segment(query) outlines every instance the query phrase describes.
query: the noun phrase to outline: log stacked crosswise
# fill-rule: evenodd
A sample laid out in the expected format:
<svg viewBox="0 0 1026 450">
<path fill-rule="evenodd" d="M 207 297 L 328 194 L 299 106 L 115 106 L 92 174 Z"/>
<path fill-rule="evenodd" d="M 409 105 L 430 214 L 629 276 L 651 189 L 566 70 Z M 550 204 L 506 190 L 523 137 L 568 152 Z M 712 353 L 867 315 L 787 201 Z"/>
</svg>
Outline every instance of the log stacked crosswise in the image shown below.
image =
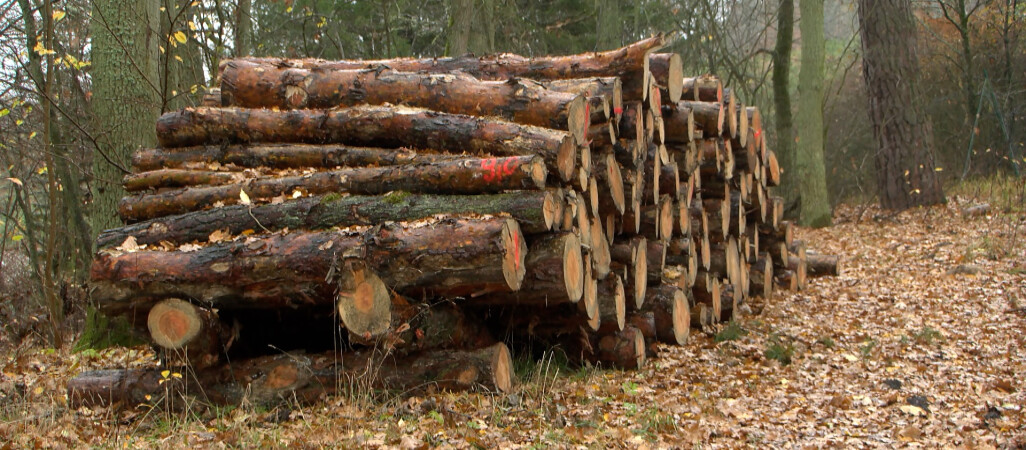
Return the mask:
<svg viewBox="0 0 1026 450">
<path fill-rule="evenodd" d="M 362 374 L 368 386 L 400 389 L 429 388 L 509 391 L 515 384 L 509 348 L 555 350 L 575 362 L 638 368 L 658 351 L 657 343 L 684 345 L 693 326 L 708 330 L 733 318 L 752 297 L 769 297 L 775 288 L 803 289 L 809 275 L 837 273 L 836 257 L 811 257 L 783 217 L 783 201 L 770 193 L 781 177 L 774 153 L 767 147 L 759 113 L 713 75 L 685 76 L 679 55 L 659 52 L 671 39 L 659 34 L 620 49 L 588 54 L 529 58 L 507 54 L 479 57 L 346 61 L 239 58 L 221 62 L 217 87 L 204 96 L 204 105 L 164 114 L 156 124 L 160 147 L 136 151 L 119 211 L 127 226 L 101 232 L 91 273 L 92 296 L 104 312 L 125 317 L 151 338 L 168 366 L 190 365 L 194 375 L 187 378 L 213 402 L 313 398 L 340 388 L 340 382 Z M 153 370 L 90 372 L 69 383 L 69 398 L 80 403 L 132 401 L 166 391 Z"/>
</svg>

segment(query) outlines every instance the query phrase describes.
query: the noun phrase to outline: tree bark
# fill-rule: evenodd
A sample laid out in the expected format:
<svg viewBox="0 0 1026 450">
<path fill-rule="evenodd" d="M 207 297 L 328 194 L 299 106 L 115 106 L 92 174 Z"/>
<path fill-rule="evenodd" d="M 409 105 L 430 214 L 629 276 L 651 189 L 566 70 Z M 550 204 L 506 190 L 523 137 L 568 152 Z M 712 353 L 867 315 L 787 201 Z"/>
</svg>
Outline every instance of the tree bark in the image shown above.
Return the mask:
<svg viewBox="0 0 1026 450">
<path fill-rule="evenodd" d="M 157 303 L 150 309 L 146 320 L 151 339 L 166 353 L 169 361 L 185 363 L 198 370 L 213 366 L 223 360 L 222 356 L 228 351 L 236 337 L 235 332 L 231 327 L 223 325 L 215 311 L 199 307 L 180 299 L 170 298 Z"/>
<path fill-rule="evenodd" d="M 186 169 L 197 170 L 255 168 L 295 169 L 377 166 L 434 163 L 466 158 L 466 155 L 438 153 L 431 151 L 416 151 L 404 148 L 392 149 L 353 147 L 342 145 L 269 144 L 265 145 L 208 145 L 170 149 L 148 148 L 138 150 L 132 156 L 132 166 L 137 172 L 167 169 Z"/>
<path fill-rule="evenodd" d="M 657 337 L 660 342 L 676 345 L 685 345 L 689 333 L 691 320 L 689 306 L 688 293 L 678 287 L 667 284 L 659 284 L 648 289 L 645 304 L 642 310 L 654 313 Z"/>
<path fill-rule="evenodd" d="M 832 222 L 832 213 L 827 191 L 824 162 L 823 125 L 824 67 L 825 54 L 824 19 L 824 0 L 800 0 L 801 16 L 800 29 L 802 36 L 802 58 L 799 79 L 799 105 L 797 118 L 798 138 L 794 175 L 799 181 L 799 187 L 801 194 L 801 206 L 800 223 L 805 226 L 818 227 L 829 226 Z"/>
<path fill-rule="evenodd" d="M 577 149 L 572 136 L 565 132 L 491 119 L 441 113 L 411 108 L 378 106 L 366 106 L 325 111 L 317 110 L 280 111 L 227 108 L 192 108 L 162 115 L 157 122 L 157 133 L 162 147 L 175 147 L 206 144 L 235 144 L 264 142 L 361 145 L 391 148 L 409 147 L 499 156 L 519 156 L 540 155 L 566 182 L 573 175 Z"/>
<path fill-rule="evenodd" d="M 534 81 L 516 78 L 505 81 L 480 81 L 466 74 L 425 74 L 376 69 L 368 70 L 317 70 L 271 67 L 240 61 L 230 61 L 225 65 L 220 82 L 222 106 L 231 107 L 297 109 L 325 109 L 366 105 L 400 104 L 453 114 L 499 117 L 513 122 L 569 131 L 584 146 L 590 120 L 586 96 L 549 90 Z"/>
<path fill-rule="evenodd" d="M 325 279 L 340 258 L 360 258 L 390 287 L 411 296 L 427 295 L 461 296 L 492 291 L 518 291 L 523 280 L 527 247 L 516 221 L 504 218 L 446 219 L 411 223 L 405 226 L 386 224 L 361 232 L 298 232 L 266 236 L 252 240 L 211 245 L 197 250 L 121 252 L 117 250 L 100 252 L 94 261 L 91 275 L 94 300 L 110 313 L 123 313 L 167 297 L 194 299 L 225 309 L 253 308 L 264 309 L 310 304 L 332 304 L 334 297 L 334 285 Z"/>
<path fill-rule="evenodd" d="M 878 192 L 882 207 L 890 209 L 906 209 L 914 206 L 940 203 L 944 201 L 943 191 L 935 168 L 933 135 L 928 116 L 923 112 L 915 28 L 909 0 L 858 0 L 863 52 L 863 70 L 869 94 L 871 119 L 878 147 L 875 160 Z"/>
<path fill-rule="evenodd" d="M 554 190 L 540 191 L 524 191 L 487 195 L 423 195 L 402 193 L 383 196 L 322 196 L 285 201 L 277 204 L 249 205 L 234 205 L 171 216 L 157 218 L 105 231 L 97 238 L 97 248 L 121 245 L 129 236 L 134 237 L 138 245 L 153 245 L 165 242 L 180 244 L 206 240 L 215 231 L 224 230 L 231 236 L 242 234 L 248 230 L 312 230 L 356 226 L 371 226 L 384 222 L 412 221 L 445 214 L 456 215 L 508 215 L 516 220 L 525 234 L 539 234 L 552 230 L 557 223 L 559 204 L 563 201 Z"/>
<path fill-rule="evenodd" d="M 479 159 L 473 158 L 428 164 L 341 169 L 287 177 L 262 177 L 220 186 L 200 186 L 138 194 L 124 198 L 119 205 L 122 217 L 127 221 L 137 221 L 209 208 L 218 204 L 235 204 L 242 201 L 242 194 L 257 203 L 295 196 L 297 191 L 302 195 L 350 194 L 363 195 L 374 195 L 397 191 L 431 194 L 481 194 L 520 189 L 540 189 L 544 188 L 546 169 L 539 157 L 515 157 Z"/>
<path fill-rule="evenodd" d="M 546 307 L 566 303 L 576 303 L 583 297 L 585 278 L 584 270 L 585 266 L 580 240 L 571 231 L 540 236 L 529 243 L 527 256 L 525 260 L 526 270 L 521 290 L 515 292 L 495 293 L 468 301 L 476 305 L 530 305 Z"/>
</svg>

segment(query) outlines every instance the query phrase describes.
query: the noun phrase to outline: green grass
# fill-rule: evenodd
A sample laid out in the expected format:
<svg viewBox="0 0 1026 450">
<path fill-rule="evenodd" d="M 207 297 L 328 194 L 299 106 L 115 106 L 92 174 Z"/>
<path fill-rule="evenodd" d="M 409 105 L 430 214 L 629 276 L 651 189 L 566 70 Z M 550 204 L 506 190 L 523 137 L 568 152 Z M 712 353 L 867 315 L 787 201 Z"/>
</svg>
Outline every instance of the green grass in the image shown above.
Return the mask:
<svg viewBox="0 0 1026 450">
<path fill-rule="evenodd" d="M 740 339 L 742 336 L 747 335 L 747 331 L 736 321 L 730 321 L 726 327 L 715 335 L 714 339 L 717 343 L 721 342 L 732 341 Z"/>
<path fill-rule="evenodd" d="M 912 335 L 913 339 L 918 343 L 928 345 L 933 345 L 935 342 L 943 341 L 943 335 L 937 330 L 929 326 L 926 326 Z"/>
</svg>

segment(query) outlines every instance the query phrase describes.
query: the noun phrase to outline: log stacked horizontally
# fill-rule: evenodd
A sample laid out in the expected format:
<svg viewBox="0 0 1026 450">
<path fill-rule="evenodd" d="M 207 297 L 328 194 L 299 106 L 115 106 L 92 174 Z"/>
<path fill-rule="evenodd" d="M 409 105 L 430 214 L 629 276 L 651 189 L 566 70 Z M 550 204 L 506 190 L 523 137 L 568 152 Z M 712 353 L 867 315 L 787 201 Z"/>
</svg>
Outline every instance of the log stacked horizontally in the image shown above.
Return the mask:
<svg viewBox="0 0 1026 450">
<path fill-rule="evenodd" d="M 509 348 L 531 343 L 565 354 L 571 361 L 637 368 L 656 353 L 656 343 L 684 345 L 692 326 L 707 328 L 731 319 L 752 296 L 769 297 L 776 286 L 801 290 L 809 275 L 837 273 L 836 257 L 810 256 L 782 216 L 783 202 L 769 193 L 781 178 L 774 153 L 766 146 L 759 113 L 713 76 L 685 77 L 678 54 L 658 53 L 670 40 L 660 34 L 616 50 L 578 55 L 529 58 L 514 55 L 370 61 L 340 61 L 239 58 L 221 62 L 218 87 L 204 96 L 204 106 L 167 113 L 156 122 L 160 148 L 137 150 L 119 211 L 127 226 L 101 232 L 91 274 L 92 295 L 105 313 L 123 316 L 150 336 L 170 366 L 190 364 L 195 375 L 181 383 L 194 384 L 213 402 L 236 403 L 246 395 L 262 403 L 287 398 L 311 399 L 341 387 L 338 381 L 362 374 L 373 387 L 508 390 L 515 384 Z M 156 370 L 89 372 L 68 384 L 73 402 L 137 401 L 163 389 Z"/>
</svg>

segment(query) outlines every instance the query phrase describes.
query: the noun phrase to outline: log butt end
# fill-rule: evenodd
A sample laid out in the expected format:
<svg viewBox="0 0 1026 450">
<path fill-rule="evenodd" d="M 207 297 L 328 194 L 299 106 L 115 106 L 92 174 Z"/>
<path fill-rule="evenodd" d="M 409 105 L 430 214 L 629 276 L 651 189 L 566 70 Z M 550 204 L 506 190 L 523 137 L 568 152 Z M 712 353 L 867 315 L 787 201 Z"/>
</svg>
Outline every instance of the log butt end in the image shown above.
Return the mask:
<svg viewBox="0 0 1026 450">
<path fill-rule="evenodd" d="M 518 291 L 522 284 L 526 272 L 525 261 L 527 250 L 525 239 L 518 224 L 515 220 L 508 219 L 504 225 L 501 236 L 504 253 L 502 263 L 503 273 L 506 283 L 512 291 Z"/>
<path fill-rule="evenodd" d="M 203 320 L 197 307 L 186 301 L 175 298 L 162 301 L 150 309 L 147 319 L 147 325 L 151 336 L 156 344 L 164 348 L 175 350 L 180 349 L 196 338 L 202 328 Z"/>
<path fill-rule="evenodd" d="M 683 290 L 678 289 L 674 292 L 671 315 L 673 328 L 673 343 L 677 345 L 685 345 L 690 332 L 691 318 L 687 296 Z"/>
<path fill-rule="evenodd" d="M 673 53 L 669 59 L 667 89 L 669 98 L 665 100 L 673 104 L 682 99 L 684 86 L 684 75 L 682 59 L 679 54 Z"/>
<path fill-rule="evenodd" d="M 351 335 L 364 339 L 370 339 L 388 332 L 391 326 L 391 301 L 390 294 L 383 281 L 361 261 L 347 261 L 342 271 L 338 290 L 337 307 L 341 321 Z"/>
<path fill-rule="evenodd" d="M 500 342 L 493 346 L 491 365 L 493 382 L 495 387 L 498 391 L 503 393 L 510 392 L 513 386 L 513 364 L 510 352 L 505 344 Z"/>
<path fill-rule="evenodd" d="M 575 97 L 567 106 L 567 114 L 568 130 L 574 137 L 578 145 L 587 145 L 587 139 L 588 127 L 590 124 L 590 105 L 586 96 L 582 94 Z"/>
</svg>

